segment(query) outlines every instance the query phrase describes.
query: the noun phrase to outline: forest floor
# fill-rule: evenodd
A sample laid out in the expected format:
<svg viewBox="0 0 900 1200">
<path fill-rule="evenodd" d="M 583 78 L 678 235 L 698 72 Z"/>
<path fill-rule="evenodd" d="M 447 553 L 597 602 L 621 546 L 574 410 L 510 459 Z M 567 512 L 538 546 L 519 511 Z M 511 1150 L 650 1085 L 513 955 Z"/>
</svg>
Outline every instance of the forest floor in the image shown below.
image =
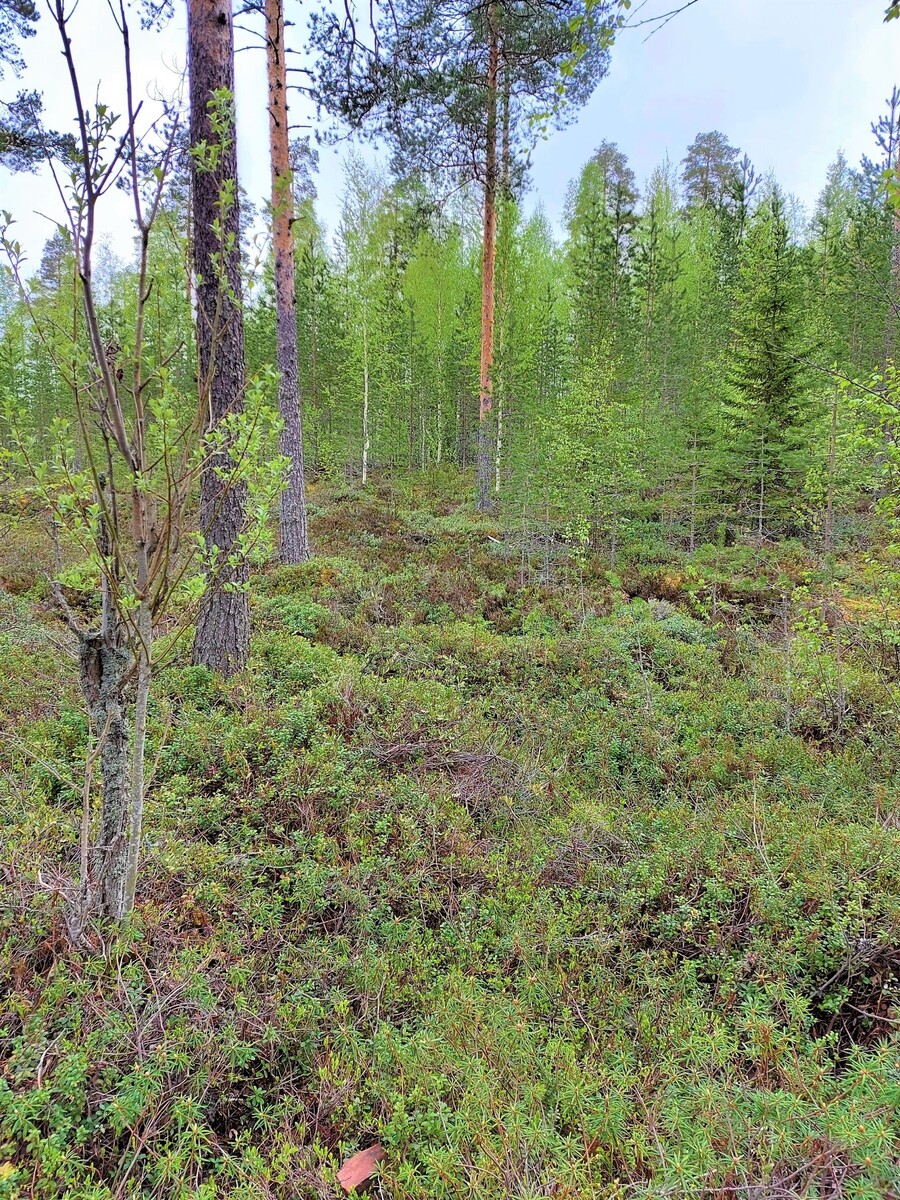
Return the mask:
<svg viewBox="0 0 900 1200">
<path fill-rule="evenodd" d="M 900 814 L 900 618 L 900 556 L 868 546 L 824 563 L 795 542 L 676 550 L 633 530 L 612 573 L 607 558 L 545 563 L 467 507 L 470 479 L 448 474 L 423 484 L 313 489 L 313 562 L 261 571 L 254 580 L 252 665 L 228 684 L 178 658 L 156 682 L 145 856 L 134 925 L 118 939 L 98 928 L 93 955 L 67 945 L 62 894 L 75 866 L 86 730 L 73 659 L 40 579 L 45 547 L 22 528 L 0 539 L 0 1128 L 0 1197 L 85 1200 L 337 1197 L 339 1163 L 377 1140 L 387 1153 L 371 1194 L 398 1198 L 619 1197 L 883 1199 L 900 1193 Z"/>
</svg>

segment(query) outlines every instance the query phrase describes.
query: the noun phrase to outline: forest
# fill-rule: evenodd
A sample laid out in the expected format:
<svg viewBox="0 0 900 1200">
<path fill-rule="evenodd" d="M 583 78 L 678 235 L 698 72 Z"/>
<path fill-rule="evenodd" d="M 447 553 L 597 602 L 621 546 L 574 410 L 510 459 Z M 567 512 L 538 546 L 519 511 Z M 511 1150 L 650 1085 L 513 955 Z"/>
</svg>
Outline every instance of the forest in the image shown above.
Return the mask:
<svg viewBox="0 0 900 1200">
<path fill-rule="evenodd" d="M 325 1200 L 353 1193 L 409 1200 L 900 1200 L 900 87 L 890 88 L 858 156 L 835 149 L 814 205 L 805 205 L 720 129 L 707 129 L 640 180 L 629 153 L 598 131 L 554 221 L 529 192 L 533 148 L 577 120 L 635 29 L 660 38 L 695 5 L 606 0 L 410 0 L 305 7 L 287 0 L 0 1 L 0 951 L 0 1200 Z M 235 74 L 247 45 L 266 61 L 267 180 L 240 171 Z M 140 54 L 186 21 L 186 72 L 170 92 L 138 82 Z M 1 195 L 11 178 L 29 178 L 47 236 L 32 248 Z M 338 208 L 319 198 L 321 154 L 343 146 Z M 108 76 L 97 84 L 84 60 L 90 38 L 109 48 Z M 42 38 L 51 38 L 59 65 L 32 88 Z M 890 39 L 900 10 L 868 3 Z"/>
</svg>

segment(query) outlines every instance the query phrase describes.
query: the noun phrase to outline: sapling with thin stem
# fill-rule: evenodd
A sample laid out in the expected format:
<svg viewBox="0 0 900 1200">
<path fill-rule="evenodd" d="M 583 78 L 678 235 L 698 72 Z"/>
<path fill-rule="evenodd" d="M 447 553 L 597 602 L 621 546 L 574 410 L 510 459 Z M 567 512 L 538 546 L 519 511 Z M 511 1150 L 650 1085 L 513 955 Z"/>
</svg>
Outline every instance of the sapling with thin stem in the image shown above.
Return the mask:
<svg viewBox="0 0 900 1200">
<path fill-rule="evenodd" d="M 243 415 L 231 415 L 207 433 L 207 392 L 201 377 L 196 395 L 183 396 L 174 386 L 169 367 L 187 348 L 177 341 L 151 361 L 144 339 L 156 280 L 150 270 L 150 242 L 163 205 L 178 132 L 177 107 L 162 104 L 155 118 L 146 120 L 134 94 L 130 33 L 124 0 L 110 10 L 122 47 L 125 83 L 123 116 L 101 103 L 86 107 L 70 28 L 74 9 L 54 0 L 51 8 L 67 70 L 78 141 L 74 162 L 48 161 L 72 244 L 76 273 L 72 295 L 74 333 L 67 345 L 58 324 L 50 326 L 34 302 L 22 248 L 10 235 L 11 215 L 3 213 L 0 237 L 29 318 L 69 396 L 65 409 L 52 420 L 49 440 L 29 430 L 29 412 L 14 395 L 3 395 L 3 415 L 11 437 L 2 457 L 10 484 L 33 497 L 45 512 L 56 541 L 76 549 L 97 581 L 98 618 L 92 621 L 68 597 L 58 577 L 50 588 L 78 647 L 79 676 L 90 732 L 82 799 L 78 882 L 70 889 L 68 923 L 73 942 L 87 945 L 87 924 L 94 913 L 125 922 L 134 908 L 142 843 L 149 705 L 154 671 L 193 618 L 204 589 L 217 580 L 224 587 L 266 534 L 269 505 L 282 486 L 282 459 L 265 455 L 279 424 L 266 402 L 267 377 L 246 390 Z M 104 336 L 94 275 L 94 253 L 102 201 L 117 184 L 129 193 L 138 241 L 133 303 L 125 345 Z M 206 525 L 196 523 L 197 482 L 212 463 L 224 497 L 236 485 L 247 491 L 249 516 L 230 555 L 208 548 Z M 102 796 L 97 830 L 93 817 L 93 777 L 98 764 Z M 201 164 L 217 154 L 217 146 L 207 144 L 194 149 Z M 222 95 L 211 97 L 212 120 L 231 100 Z M 79 309 L 87 332 L 87 339 L 77 337 Z M 165 618 L 167 639 L 157 645 L 157 632 Z"/>
</svg>

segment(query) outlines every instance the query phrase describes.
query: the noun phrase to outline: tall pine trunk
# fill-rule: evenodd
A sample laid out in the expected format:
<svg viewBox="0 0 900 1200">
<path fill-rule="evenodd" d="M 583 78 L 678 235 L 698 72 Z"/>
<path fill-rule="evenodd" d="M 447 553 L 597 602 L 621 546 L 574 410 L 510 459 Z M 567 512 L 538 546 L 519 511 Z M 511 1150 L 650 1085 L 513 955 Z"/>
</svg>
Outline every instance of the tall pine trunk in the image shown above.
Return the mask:
<svg viewBox="0 0 900 1200">
<path fill-rule="evenodd" d="M 245 375 L 236 149 L 233 116 L 234 78 L 234 48 L 231 0 L 188 0 L 188 24 L 191 146 L 217 147 L 216 156 L 192 155 L 193 251 L 197 307 L 198 388 L 208 407 L 208 428 L 215 430 L 227 416 L 243 410 Z M 201 476 L 200 525 L 208 546 L 217 552 L 217 561 L 199 612 L 194 647 L 194 661 L 228 676 L 243 667 L 248 658 L 250 624 L 246 561 L 237 557 L 239 536 L 245 523 L 246 485 L 234 483 L 230 456 L 222 449 L 208 459 Z M 222 91 L 230 96 L 230 117 L 218 134 L 214 128 L 209 106 Z"/>
<path fill-rule="evenodd" d="M 498 176 L 497 145 L 498 74 L 499 66 L 499 24 L 497 3 L 492 3 L 488 11 L 489 35 L 487 84 L 486 141 L 484 190 L 480 370 L 479 417 L 477 468 L 477 511 L 488 511 L 491 505 L 495 446 L 493 432 L 494 311 L 495 307 L 494 277 L 496 253 L 496 209 Z"/>
<path fill-rule="evenodd" d="M 507 412 L 509 395 L 508 326 L 508 277 L 513 214 L 512 209 L 511 114 L 511 96 L 509 73 L 508 69 L 503 72 L 501 95 L 501 112 L 500 159 L 498 175 L 499 207 L 497 222 L 497 281 L 495 301 L 495 328 L 499 325 L 499 338 L 495 338 L 499 370 L 499 394 L 497 398 L 495 432 L 494 493 L 498 501 L 500 496 L 503 458 L 504 423 Z"/>
<path fill-rule="evenodd" d="M 281 497 L 281 557 L 283 562 L 294 564 L 305 562 L 310 557 L 305 490 L 301 391 L 299 379 L 295 298 L 295 263 L 292 225 L 294 220 L 292 177 L 290 163 L 283 5 L 281 0 L 265 0 L 272 192 L 272 209 L 276 319 L 276 356 L 279 375 L 279 410 L 283 425 L 280 441 L 280 451 L 289 461 L 287 486 Z"/>
</svg>

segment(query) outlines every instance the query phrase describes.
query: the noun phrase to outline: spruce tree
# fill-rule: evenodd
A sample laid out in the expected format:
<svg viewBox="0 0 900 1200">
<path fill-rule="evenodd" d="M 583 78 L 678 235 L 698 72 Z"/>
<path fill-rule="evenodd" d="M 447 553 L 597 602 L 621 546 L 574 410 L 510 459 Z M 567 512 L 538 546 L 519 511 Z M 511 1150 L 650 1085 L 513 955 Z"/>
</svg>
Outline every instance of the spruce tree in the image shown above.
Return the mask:
<svg viewBox="0 0 900 1200">
<path fill-rule="evenodd" d="M 783 197 L 775 186 L 752 217 L 741 253 L 740 284 L 734 309 L 731 346 L 728 356 L 727 421 L 728 469 L 738 513 L 749 518 L 759 536 L 774 528 L 783 528 L 789 518 L 809 464 L 807 440 L 810 412 L 808 374 L 804 359 L 810 348 L 804 327 L 804 302 L 799 251 L 790 238 Z"/>
<path fill-rule="evenodd" d="M 569 260 L 572 279 L 575 334 L 579 350 L 586 357 L 607 340 L 615 346 L 618 323 L 629 305 L 631 236 L 637 222 L 636 206 L 638 193 L 634 175 L 625 156 L 614 143 L 603 142 L 585 165 L 577 182 L 571 189 L 567 201 L 567 220 L 569 236 Z"/>
</svg>

